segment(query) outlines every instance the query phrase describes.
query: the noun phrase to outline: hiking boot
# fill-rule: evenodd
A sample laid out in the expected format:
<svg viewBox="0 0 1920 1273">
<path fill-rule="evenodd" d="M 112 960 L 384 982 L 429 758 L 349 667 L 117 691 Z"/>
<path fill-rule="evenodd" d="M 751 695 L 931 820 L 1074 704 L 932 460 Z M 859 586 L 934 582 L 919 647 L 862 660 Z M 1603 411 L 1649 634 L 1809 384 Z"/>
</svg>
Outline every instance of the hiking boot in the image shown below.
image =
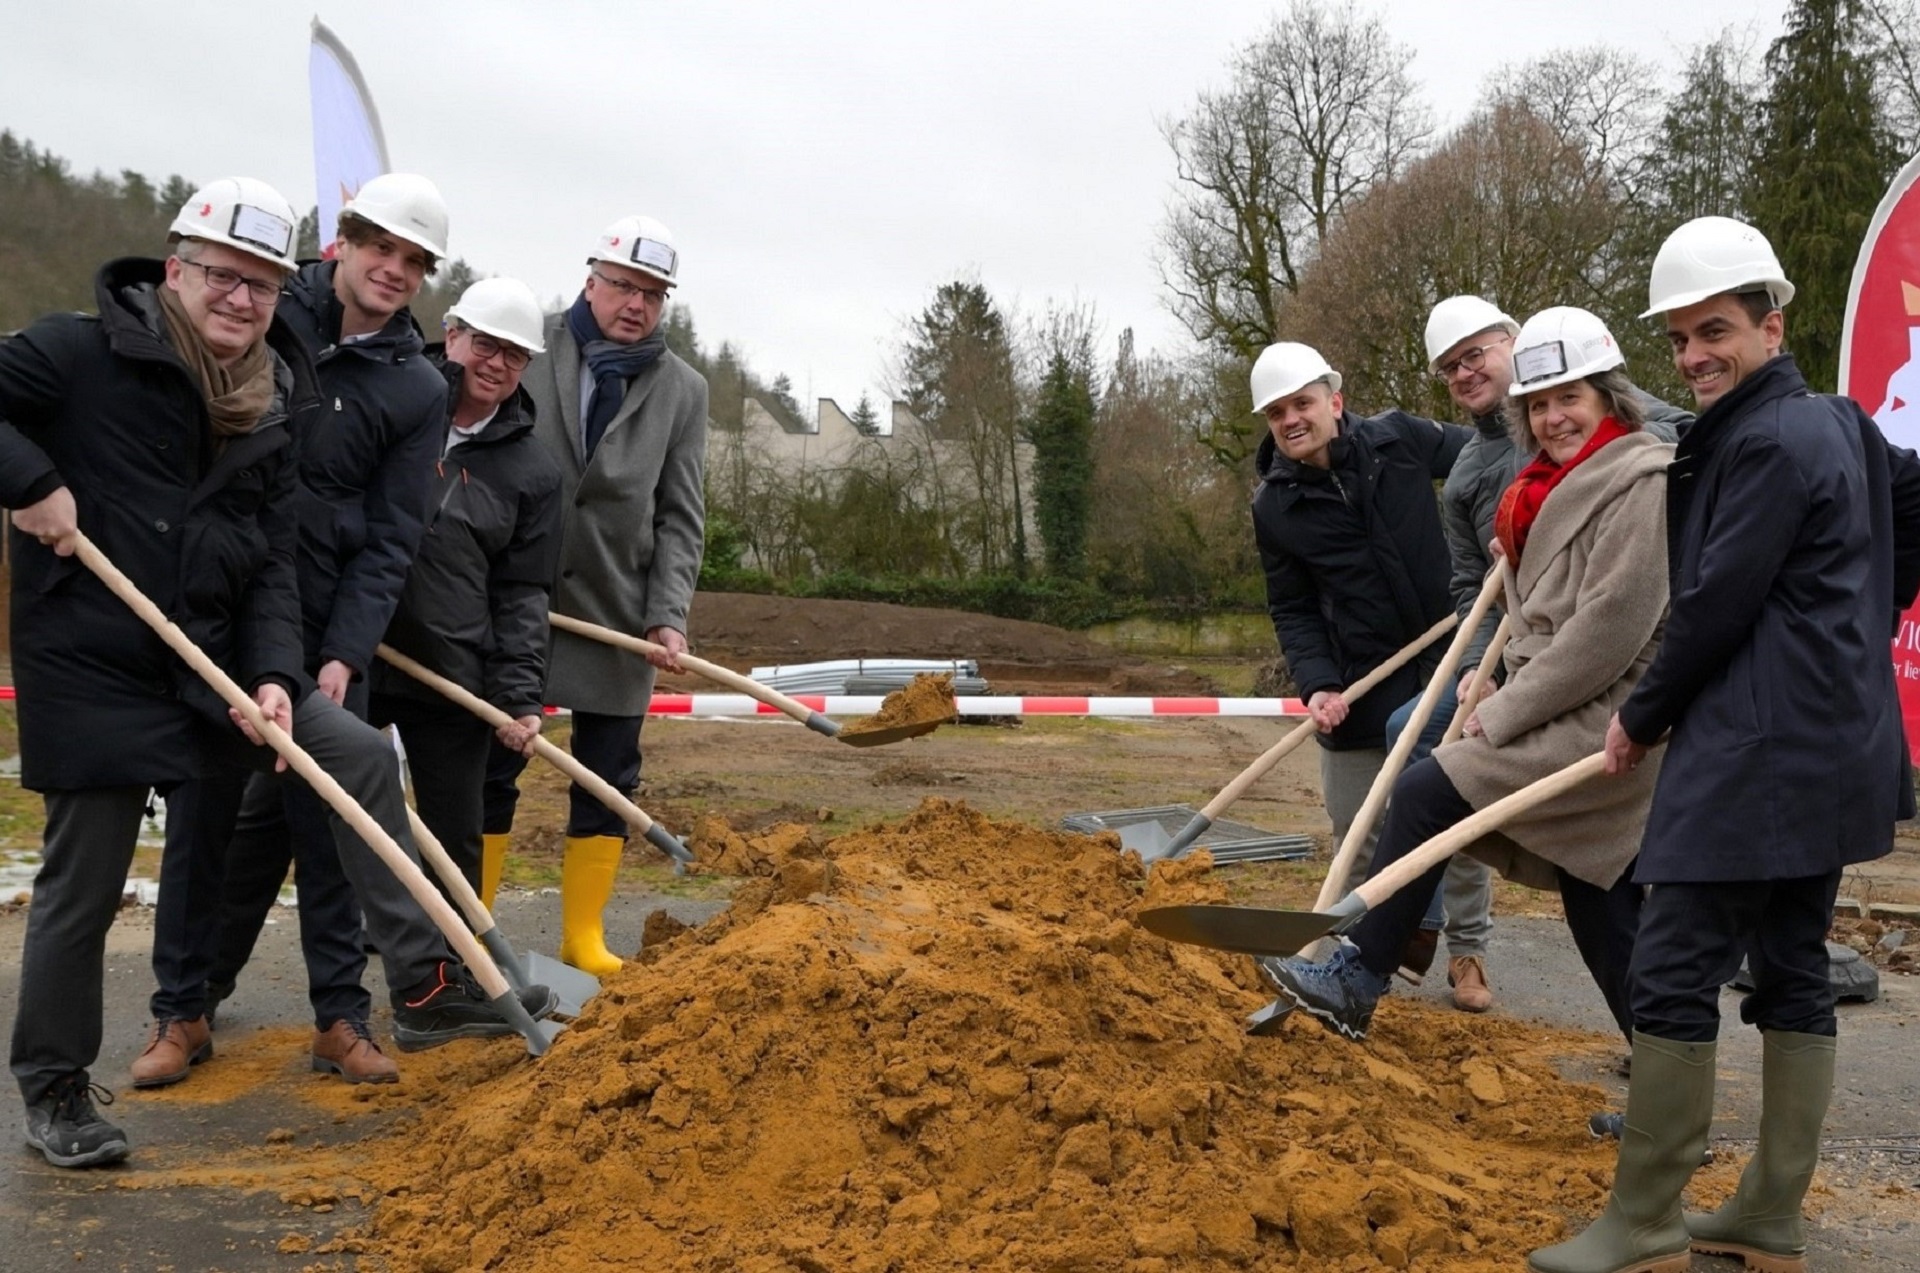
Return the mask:
<svg viewBox="0 0 1920 1273">
<path fill-rule="evenodd" d="M 92 1083 L 84 1070 L 59 1078 L 41 1100 L 27 1106 L 25 1141 L 41 1152 L 52 1165 L 68 1168 L 102 1165 L 120 1161 L 128 1155 L 129 1147 L 125 1133 L 99 1116 L 92 1099 L 96 1093 L 101 1104 L 113 1104 L 113 1093 Z"/>
<path fill-rule="evenodd" d="M 137 1089 L 150 1089 L 174 1084 L 187 1078 L 192 1067 L 212 1057 L 211 1028 L 206 1017 L 202 1015 L 191 1020 L 164 1018 L 152 1022 L 146 1045 L 131 1066 L 132 1084 Z"/>
<path fill-rule="evenodd" d="M 1477 955 L 1456 956 L 1450 960 L 1448 978 L 1453 1003 L 1457 1009 L 1472 1013 L 1481 1013 L 1490 1009 L 1494 1001 L 1486 975 L 1484 957 Z"/>
<path fill-rule="evenodd" d="M 430 1049 L 459 1038 L 494 1037 L 518 1032 L 491 1002 L 465 965 L 441 960 L 434 975 L 393 997 L 394 1040 L 400 1050 L 409 1052 Z M 529 1017 L 537 1021 L 551 1014 L 558 1005 L 558 996 L 546 986 L 532 985 L 517 994 Z"/>
<path fill-rule="evenodd" d="M 208 980 L 205 984 L 204 990 L 206 1019 L 209 1031 L 217 1030 L 216 1017 L 219 1006 L 235 992 L 236 982 Z"/>
<path fill-rule="evenodd" d="M 1326 963 L 1316 964 L 1297 957 L 1287 958 L 1262 957 L 1255 961 L 1263 974 L 1288 1000 L 1343 1036 L 1356 1041 L 1365 1040 L 1375 1008 L 1389 981 L 1360 964 L 1356 947 L 1343 941 Z"/>
<path fill-rule="evenodd" d="M 333 1022 L 325 1031 L 317 1031 L 310 1048 L 312 1071 L 338 1073 L 348 1084 L 369 1083 L 396 1083 L 399 1077 L 397 1066 L 378 1047 L 365 1020 L 340 1019 Z"/>
<path fill-rule="evenodd" d="M 1401 952 L 1400 961 L 1401 974 L 1413 984 L 1419 985 L 1430 970 L 1437 954 L 1439 929 L 1417 928 Z"/>
</svg>

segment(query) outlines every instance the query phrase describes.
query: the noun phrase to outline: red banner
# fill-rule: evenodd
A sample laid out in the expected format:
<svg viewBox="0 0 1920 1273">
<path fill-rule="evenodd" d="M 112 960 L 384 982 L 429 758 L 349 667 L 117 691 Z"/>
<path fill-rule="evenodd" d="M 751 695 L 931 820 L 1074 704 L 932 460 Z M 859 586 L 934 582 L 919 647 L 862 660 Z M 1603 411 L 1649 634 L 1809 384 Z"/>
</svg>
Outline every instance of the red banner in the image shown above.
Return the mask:
<svg viewBox="0 0 1920 1273">
<path fill-rule="evenodd" d="M 1839 391 L 1863 405 L 1894 444 L 1920 451 L 1920 159 L 1919 155 L 1899 173 L 1876 212 L 1859 253 L 1846 314 L 1841 357 Z M 1904 614 L 1892 651 L 1909 745 L 1920 755 L 1920 605 Z"/>
</svg>

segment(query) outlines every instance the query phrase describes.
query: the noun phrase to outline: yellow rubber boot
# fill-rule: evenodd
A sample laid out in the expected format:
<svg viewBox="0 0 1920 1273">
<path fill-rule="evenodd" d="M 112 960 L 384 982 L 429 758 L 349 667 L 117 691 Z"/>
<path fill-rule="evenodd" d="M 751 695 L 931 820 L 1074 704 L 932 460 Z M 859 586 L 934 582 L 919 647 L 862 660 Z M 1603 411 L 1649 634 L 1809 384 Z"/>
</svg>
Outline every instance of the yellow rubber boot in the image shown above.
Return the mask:
<svg viewBox="0 0 1920 1273">
<path fill-rule="evenodd" d="M 479 897 L 484 907 L 491 913 L 502 876 L 509 837 L 506 833 L 490 834 L 483 834 L 480 868 L 480 880 Z"/>
<path fill-rule="evenodd" d="M 616 836 L 567 837 L 564 847 L 561 889 L 563 932 L 559 955 L 561 961 L 597 977 L 606 977 L 622 968 L 622 961 L 606 949 L 603 924 L 603 910 L 611 896 L 624 841 Z"/>
</svg>

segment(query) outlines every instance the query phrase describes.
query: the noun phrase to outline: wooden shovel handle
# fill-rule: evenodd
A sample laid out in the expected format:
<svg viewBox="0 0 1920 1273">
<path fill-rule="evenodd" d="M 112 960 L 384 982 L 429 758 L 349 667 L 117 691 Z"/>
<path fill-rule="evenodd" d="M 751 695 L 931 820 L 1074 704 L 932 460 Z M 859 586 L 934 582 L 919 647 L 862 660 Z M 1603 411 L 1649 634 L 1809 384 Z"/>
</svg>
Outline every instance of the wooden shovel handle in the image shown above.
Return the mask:
<svg viewBox="0 0 1920 1273">
<path fill-rule="evenodd" d="M 805 724 L 814 713 L 805 705 L 777 690 L 734 671 L 683 652 L 677 661 L 690 672 L 771 706 Z M 570 616 L 552 613 L 549 619 L 555 628 L 643 655 L 667 652 L 662 645 L 603 626 Z"/>
<path fill-rule="evenodd" d="M 1373 783 L 1366 798 L 1343 839 L 1320 890 L 1314 909 L 1321 912 L 1347 891 L 1347 881 L 1361 845 L 1365 843 L 1388 800 L 1394 784 L 1465 651 L 1502 588 L 1501 575 L 1497 569 L 1490 572 L 1467 618 L 1462 622 Z"/>
<path fill-rule="evenodd" d="M 250 725 L 375 852 L 437 926 L 491 999 L 510 994 L 508 983 L 490 957 L 413 860 L 355 799 L 281 728 L 267 719 L 253 699 L 198 647 L 83 534 L 75 532 L 76 555 L 94 573 Z"/>
<path fill-rule="evenodd" d="M 1230 782 L 1203 808 L 1200 815 L 1210 821 L 1216 819 L 1289 754 L 1318 732 L 1317 724 L 1311 718 L 1299 725 L 1266 751 Z M 1457 624 L 1457 615 L 1449 614 L 1437 622 L 1419 637 L 1342 692 L 1343 698 L 1349 703 L 1357 701 L 1382 681 L 1397 671 Z"/>
<path fill-rule="evenodd" d="M 424 861 L 431 866 L 465 916 L 472 931 L 479 937 L 495 927 L 493 918 L 444 847 L 420 818 L 416 810 L 409 805 L 408 814 L 411 833 Z"/>
<path fill-rule="evenodd" d="M 1469 686 L 1469 693 L 1458 705 L 1455 713 L 1440 741 L 1442 745 L 1456 740 L 1462 736 L 1466 722 L 1470 719 L 1482 692 L 1489 681 L 1503 654 L 1511 635 L 1510 620 L 1503 616 Z"/>
</svg>

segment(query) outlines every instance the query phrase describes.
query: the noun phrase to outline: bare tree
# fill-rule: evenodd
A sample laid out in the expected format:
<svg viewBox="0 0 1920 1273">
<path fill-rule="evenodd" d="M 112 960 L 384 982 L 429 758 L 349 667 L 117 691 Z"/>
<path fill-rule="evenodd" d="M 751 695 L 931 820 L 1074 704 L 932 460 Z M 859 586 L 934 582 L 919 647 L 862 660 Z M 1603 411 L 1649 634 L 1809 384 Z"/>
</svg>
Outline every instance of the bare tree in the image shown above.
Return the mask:
<svg viewBox="0 0 1920 1273">
<path fill-rule="evenodd" d="M 1875 37 L 1876 82 L 1886 123 L 1898 142 L 1903 158 L 1920 152 L 1920 10 L 1912 0 L 1863 0 L 1864 11 Z"/>
<path fill-rule="evenodd" d="M 1414 51 L 1392 39 L 1382 18 L 1361 11 L 1352 1 L 1294 0 L 1268 31 L 1234 55 L 1227 89 L 1201 95 L 1188 116 L 1162 124 L 1181 185 L 1161 234 L 1160 271 L 1177 315 L 1198 340 L 1247 356 L 1273 340 L 1281 298 L 1297 289 L 1303 271 L 1347 204 L 1398 172 L 1425 146 L 1432 124 L 1408 70 Z"/>
</svg>

